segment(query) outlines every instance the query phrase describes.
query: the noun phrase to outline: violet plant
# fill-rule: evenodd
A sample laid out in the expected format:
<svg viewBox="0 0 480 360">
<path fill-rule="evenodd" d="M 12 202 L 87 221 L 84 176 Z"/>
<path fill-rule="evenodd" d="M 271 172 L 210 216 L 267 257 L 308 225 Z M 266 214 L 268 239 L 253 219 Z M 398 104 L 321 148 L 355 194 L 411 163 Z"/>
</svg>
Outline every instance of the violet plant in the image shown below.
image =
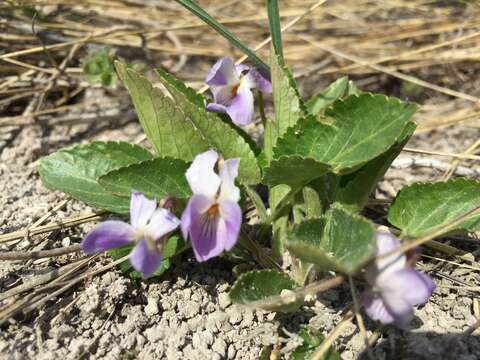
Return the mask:
<svg viewBox="0 0 480 360">
<path fill-rule="evenodd" d="M 347 277 L 364 278 L 367 289 L 363 296 L 366 313 L 374 320 L 406 326 L 414 305 L 426 303 L 434 288 L 432 280 L 425 274 L 417 272 L 403 254 L 388 258 L 390 250 L 402 251 L 413 239 L 434 234 L 438 237 L 447 232 L 479 230 L 480 184 L 474 180 L 456 179 L 443 182 L 414 184 L 402 189 L 388 210 L 388 225 L 402 234 L 398 237 L 377 232 L 378 225 L 363 212 L 377 184 L 415 130 L 415 123 L 411 119 L 416 109 L 415 104 L 386 96 L 362 92 L 346 78 L 341 78 L 306 101 L 300 96 L 294 80 L 283 59 L 276 1 L 268 1 L 273 46 L 269 66 L 194 2 L 184 0 L 180 3 L 199 16 L 248 55 L 255 66 L 236 66 L 228 57 L 218 60 L 206 78 L 214 99 L 205 98 L 164 70 L 157 69 L 158 78 L 166 93 L 141 74 L 118 60 L 115 64 L 117 74 L 129 93 L 152 150 L 124 142 L 96 142 L 60 150 L 41 160 L 40 174 L 45 186 L 60 190 L 92 207 L 120 215 L 131 214 L 131 225 L 118 221 L 107 221 L 90 232 L 81 245 L 88 254 L 127 244 L 119 250 L 109 252 L 115 258 L 130 252 L 131 265 L 145 277 L 158 276 L 169 269 L 171 260 L 190 247 L 199 262 L 222 256 L 237 261 L 256 261 L 263 269 L 241 274 L 229 293 L 234 303 L 255 304 L 271 310 L 296 311 L 304 300 L 304 286 L 324 279 L 330 271 Z M 253 90 L 273 94 L 273 115 L 263 120 L 263 138 L 256 142 L 240 127 L 256 121 Z M 247 207 L 253 206 L 258 219 L 255 227 L 245 216 Z M 281 263 L 286 251 L 294 259 L 290 269 L 282 268 Z M 155 200 L 177 205 L 159 209 Z M 263 115 L 264 102 L 255 104 Z"/>
</svg>

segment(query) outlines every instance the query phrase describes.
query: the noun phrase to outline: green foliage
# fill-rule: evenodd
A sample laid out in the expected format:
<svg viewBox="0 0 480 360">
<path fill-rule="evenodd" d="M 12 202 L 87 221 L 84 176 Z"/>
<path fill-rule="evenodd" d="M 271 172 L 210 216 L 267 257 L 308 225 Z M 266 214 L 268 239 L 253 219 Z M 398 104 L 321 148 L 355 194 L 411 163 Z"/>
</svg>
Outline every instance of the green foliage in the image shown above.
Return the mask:
<svg viewBox="0 0 480 360">
<path fill-rule="evenodd" d="M 341 203 L 353 211 L 360 211 L 367 203 L 370 195 L 375 189 L 377 184 L 381 179 L 390 166 L 393 161 L 400 153 L 406 143 L 415 130 L 416 126 L 414 122 L 408 122 L 402 134 L 394 145 L 384 153 L 368 162 L 355 172 L 339 177 L 336 189 L 332 190 L 333 201 Z"/>
<path fill-rule="evenodd" d="M 159 277 L 163 274 L 170 268 L 171 264 L 171 258 L 183 251 L 189 247 L 179 236 L 174 235 L 170 237 L 165 245 L 163 253 L 163 259 L 158 269 L 153 273 L 151 277 L 154 278 Z M 120 248 L 113 249 L 108 251 L 109 255 L 115 260 L 117 260 L 129 254 L 135 245 L 127 245 Z M 123 262 L 119 265 L 120 269 L 128 276 L 132 278 L 142 278 L 142 274 L 134 270 L 132 266 L 128 260 Z"/>
<path fill-rule="evenodd" d="M 333 270 L 352 275 L 371 259 L 376 249 L 375 231 L 371 222 L 360 216 L 352 214 L 347 211 L 338 204 L 334 204 L 323 216 L 317 219 L 311 219 L 294 226 L 288 235 L 286 246 L 292 253 L 303 261 L 315 264 L 319 269 L 324 271 Z"/>
<path fill-rule="evenodd" d="M 444 182 L 430 183 L 417 183 L 403 188 L 397 196 L 389 211 L 388 218 L 389 222 L 401 229 L 403 234 L 410 236 L 421 236 L 426 235 L 440 227 L 447 225 L 461 217 L 466 215 L 473 210 L 480 207 L 480 182 L 474 180 L 460 179 L 455 179 Z M 460 230 L 475 231 L 480 229 L 480 215 L 476 215 L 459 224 L 454 230 Z"/>
<path fill-rule="evenodd" d="M 325 90 L 309 99 L 305 104 L 309 113 L 313 114 L 313 115 L 321 113 L 324 109 L 335 101 L 343 97 L 348 94 L 349 84 L 348 77 L 345 76 L 338 79 L 327 87 Z"/>
<path fill-rule="evenodd" d="M 320 331 L 309 326 L 305 326 L 297 333 L 303 340 L 303 344 L 297 347 L 293 352 L 291 356 L 292 360 L 308 360 L 314 352 L 321 344 L 324 340 L 324 337 Z M 340 355 L 331 347 L 321 359 L 322 360 L 341 360 Z"/>
<path fill-rule="evenodd" d="M 124 197 L 116 196 L 108 192 L 98 183 L 97 178 L 113 170 L 153 158 L 148 151 L 141 147 L 123 142 L 94 142 L 87 145 L 82 145 L 60 150 L 42 159 L 39 170 L 42 181 L 49 188 L 60 190 L 81 201 L 95 208 L 107 210 L 117 213 L 129 213 L 130 192 Z"/>
<path fill-rule="evenodd" d="M 112 87 L 116 85 L 117 80 L 117 76 L 115 72 L 114 62 L 115 58 L 115 51 L 112 49 L 102 49 L 98 51 L 91 52 L 83 62 L 83 70 L 87 80 L 93 83 L 100 83 L 104 86 Z"/>
<path fill-rule="evenodd" d="M 247 304 L 250 302 L 264 300 L 272 296 L 280 295 L 285 298 L 285 303 L 261 306 L 265 310 L 289 312 L 290 311 L 297 311 L 303 300 L 304 299 L 297 299 L 292 292 L 298 285 L 285 273 L 269 269 L 263 270 L 258 270 L 250 271 L 241 275 L 234 284 L 229 292 L 229 296 L 233 302 L 240 304 Z"/>
<path fill-rule="evenodd" d="M 358 96 L 350 96 L 344 100 L 337 100 L 325 112 L 326 118 L 323 123 L 313 116 L 308 116 L 300 121 L 296 126 L 289 128 L 285 135 L 279 140 L 274 152 L 275 159 L 264 171 L 265 181 L 270 184 L 286 183 L 294 188 L 305 185 L 328 172 L 332 172 L 340 175 L 353 172 L 369 161 L 384 153 L 403 136 L 403 132 L 416 108 L 414 104 L 402 102 L 398 100 L 379 95 L 362 94 Z M 326 122 L 331 119 L 330 123 Z"/>
<path fill-rule="evenodd" d="M 181 160 L 170 158 L 155 158 L 137 163 L 111 171 L 99 178 L 98 181 L 103 188 L 109 192 L 117 196 L 129 197 L 131 193 L 132 189 L 141 192 L 149 198 L 161 199 L 170 196 L 181 198 L 188 198 L 191 194 L 190 188 L 184 174 L 188 168 L 189 164 Z"/>
<path fill-rule="evenodd" d="M 297 89 L 296 84 L 289 70 L 283 65 L 283 61 L 272 51 L 271 60 L 271 76 L 275 115 L 275 119 L 267 121 L 264 134 L 265 152 L 267 160 L 271 160 L 273 156 L 273 151 L 278 139 L 284 135 L 288 128 L 294 126 L 305 114 L 305 107 L 301 99 Z"/>
</svg>

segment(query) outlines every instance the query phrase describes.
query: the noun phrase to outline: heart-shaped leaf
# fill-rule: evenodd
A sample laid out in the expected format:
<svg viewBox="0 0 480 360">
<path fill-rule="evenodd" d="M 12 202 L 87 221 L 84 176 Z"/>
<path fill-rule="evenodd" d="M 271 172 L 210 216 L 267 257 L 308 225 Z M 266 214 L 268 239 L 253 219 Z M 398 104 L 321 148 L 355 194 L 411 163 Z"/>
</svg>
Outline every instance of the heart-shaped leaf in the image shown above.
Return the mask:
<svg viewBox="0 0 480 360">
<path fill-rule="evenodd" d="M 279 295 L 284 297 L 285 301 L 278 304 L 266 304 L 260 307 L 266 310 L 288 312 L 297 310 L 303 301 L 303 299 L 297 299 L 292 290 L 296 288 L 297 284 L 285 273 L 269 269 L 256 270 L 245 273 L 240 276 L 234 284 L 229 292 L 229 296 L 233 302 L 240 304 L 246 304 L 259 301 L 264 300 L 270 297 Z"/>
<path fill-rule="evenodd" d="M 331 209 L 327 211 L 325 215 L 317 219 L 307 220 L 295 226 L 288 236 L 286 246 L 293 254 L 302 260 L 314 264 L 320 269 L 325 271 L 332 270 L 352 275 L 371 259 L 376 250 L 375 231 L 372 223 L 365 218 L 348 212 L 338 204 L 334 204 Z"/>
<path fill-rule="evenodd" d="M 141 147 L 123 142 L 93 142 L 93 143 L 60 150 L 46 157 L 41 160 L 39 170 L 42 181 L 47 187 L 63 191 L 74 198 L 80 200 L 97 209 L 102 209 L 118 213 L 129 213 L 129 197 L 119 197 L 108 192 L 97 182 L 97 178 L 113 170 L 139 162 L 154 158 L 147 150 Z"/>
<path fill-rule="evenodd" d="M 296 126 L 289 128 L 284 137 L 279 140 L 274 152 L 275 160 L 265 170 L 264 180 L 273 186 L 279 183 L 285 183 L 295 188 L 304 185 L 327 172 L 332 172 L 338 174 L 346 174 L 354 171 L 367 162 L 379 156 L 390 148 L 401 136 L 416 108 L 414 104 L 407 103 L 380 95 L 364 94 L 354 95 L 342 100 L 335 101 L 333 105 L 325 110 L 326 122 L 320 122 L 315 116 L 310 116 L 298 122 Z M 326 123 L 328 119 L 332 119 L 331 123 Z"/>
<path fill-rule="evenodd" d="M 138 163 L 112 171 L 100 177 L 98 180 L 101 186 L 106 190 L 111 193 L 119 196 L 130 197 L 132 190 L 140 191 L 148 197 L 152 198 L 161 199 L 170 196 L 181 198 L 188 198 L 191 194 L 190 188 L 184 176 L 189 164 L 181 160 L 170 158 L 156 158 L 154 159 L 145 161 Z"/>
<path fill-rule="evenodd" d="M 340 203 L 352 211 L 360 211 L 368 201 L 370 195 L 375 189 L 377 184 L 388 169 L 393 161 L 400 153 L 406 143 L 415 130 L 416 126 L 414 122 L 409 122 L 396 143 L 387 151 L 374 159 L 369 161 L 359 169 L 352 173 L 339 177 L 336 189 L 332 191 L 334 201 Z"/>
<path fill-rule="evenodd" d="M 428 234 L 439 227 L 447 225 L 480 206 L 480 182 L 474 180 L 460 179 L 454 179 L 445 182 L 429 183 L 417 183 L 403 188 L 397 196 L 389 211 L 388 218 L 389 222 L 401 229 L 403 234 L 410 236 L 422 236 Z M 474 231 L 480 229 L 480 215 L 476 215 L 451 230 L 461 230 Z"/>
</svg>

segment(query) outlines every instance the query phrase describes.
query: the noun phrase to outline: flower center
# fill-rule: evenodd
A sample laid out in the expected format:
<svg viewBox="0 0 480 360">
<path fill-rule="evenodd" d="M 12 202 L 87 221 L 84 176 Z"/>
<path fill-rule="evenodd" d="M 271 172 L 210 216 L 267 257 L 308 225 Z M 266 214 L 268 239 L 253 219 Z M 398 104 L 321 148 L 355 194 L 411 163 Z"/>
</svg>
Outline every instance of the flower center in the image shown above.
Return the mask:
<svg viewBox="0 0 480 360">
<path fill-rule="evenodd" d="M 211 205 L 207 211 L 208 215 L 212 217 L 216 216 L 219 212 L 219 204 L 217 203 L 215 203 Z"/>
<path fill-rule="evenodd" d="M 240 82 L 236 84 L 237 85 L 232 86 L 231 91 L 231 96 L 232 98 L 236 96 L 237 96 L 238 89 L 241 83 Z"/>
</svg>

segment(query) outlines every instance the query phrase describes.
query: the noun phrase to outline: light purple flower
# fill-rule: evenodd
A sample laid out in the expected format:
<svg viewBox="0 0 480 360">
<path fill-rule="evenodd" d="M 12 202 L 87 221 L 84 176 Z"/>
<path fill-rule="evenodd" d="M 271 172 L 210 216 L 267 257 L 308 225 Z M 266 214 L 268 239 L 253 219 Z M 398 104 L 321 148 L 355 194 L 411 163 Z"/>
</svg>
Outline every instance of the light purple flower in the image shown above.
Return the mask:
<svg viewBox="0 0 480 360">
<path fill-rule="evenodd" d="M 247 125 L 252 121 L 254 110 L 254 99 L 251 89 L 257 89 L 266 93 L 272 93 L 272 86 L 270 80 L 255 68 L 250 68 L 245 65 L 235 65 L 231 58 L 226 57 L 218 60 L 209 72 L 206 81 L 210 88 L 213 94 L 214 102 L 207 105 L 207 110 L 214 112 L 227 113 L 235 124 L 242 125 Z"/>
<path fill-rule="evenodd" d="M 219 161 L 219 175 L 214 170 L 219 157 L 216 151 L 210 150 L 196 156 L 193 162 L 187 171 L 186 176 L 193 193 L 182 215 L 181 227 L 184 238 L 190 237 L 197 261 L 201 262 L 217 256 L 225 250 L 229 250 L 236 244 L 241 225 L 242 215 L 241 209 L 238 203 L 240 196 L 239 188 L 235 186 L 234 181 L 238 174 L 239 159 L 230 159 L 223 161 Z"/>
<path fill-rule="evenodd" d="M 367 292 L 363 300 L 363 304 L 367 313 L 372 319 L 377 320 L 384 324 L 395 323 L 404 328 L 408 323 L 413 313 L 413 306 L 418 305 L 425 304 L 428 300 L 435 288 L 435 284 L 429 276 L 410 267 L 404 254 L 399 254 L 379 259 L 367 269 L 366 276 L 368 283 L 372 286 L 371 290 Z M 399 240 L 393 235 L 387 232 L 377 232 L 377 256 L 381 256 L 394 250 L 400 246 Z"/>
<path fill-rule="evenodd" d="M 136 245 L 130 254 L 130 261 L 133 267 L 138 271 L 142 273 L 143 277 L 148 277 L 154 273 L 159 266 L 162 260 L 163 254 L 164 237 L 179 226 L 180 221 L 176 216 L 166 209 L 162 208 L 157 208 L 157 202 L 146 198 L 142 193 L 137 192 L 133 192 L 131 196 L 130 209 L 130 219 L 131 225 L 122 221 L 105 221 L 94 228 L 85 238 L 80 245 L 87 254 L 91 254 L 126 245 L 136 243 Z"/>
</svg>

